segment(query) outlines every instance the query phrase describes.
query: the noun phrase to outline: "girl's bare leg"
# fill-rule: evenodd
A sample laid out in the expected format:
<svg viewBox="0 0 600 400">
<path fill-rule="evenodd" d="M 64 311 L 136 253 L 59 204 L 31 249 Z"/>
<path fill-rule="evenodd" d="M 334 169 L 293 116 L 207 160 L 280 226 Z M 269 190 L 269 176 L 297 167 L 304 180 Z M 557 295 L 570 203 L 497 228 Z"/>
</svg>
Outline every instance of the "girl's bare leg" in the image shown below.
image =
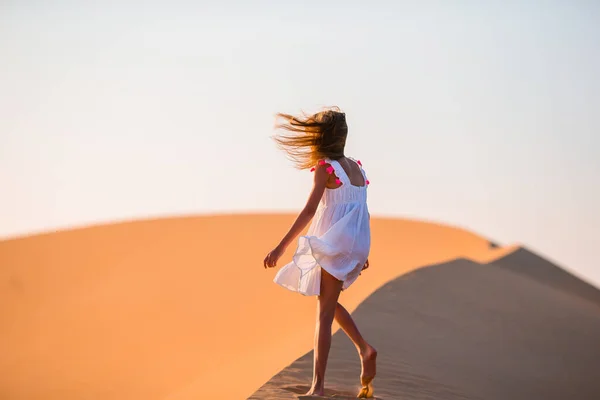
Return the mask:
<svg viewBox="0 0 600 400">
<path fill-rule="evenodd" d="M 317 317 L 315 335 L 314 358 L 313 380 L 311 388 L 306 395 L 324 395 L 324 388 L 325 372 L 331 343 L 332 329 L 332 325 L 336 311 L 336 307 L 343 282 L 336 279 L 321 268 L 321 281 L 320 294 L 318 297 Z"/>
<path fill-rule="evenodd" d="M 364 388 L 369 385 L 375 376 L 376 372 L 376 361 L 377 353 L 376 349 L 372 346 L 363 338 L 350 314 L 341 304 L 337 303 L 335 313 L 335 320 L 355 345 L 361 359 L 361 383 Z"/>
</svg>

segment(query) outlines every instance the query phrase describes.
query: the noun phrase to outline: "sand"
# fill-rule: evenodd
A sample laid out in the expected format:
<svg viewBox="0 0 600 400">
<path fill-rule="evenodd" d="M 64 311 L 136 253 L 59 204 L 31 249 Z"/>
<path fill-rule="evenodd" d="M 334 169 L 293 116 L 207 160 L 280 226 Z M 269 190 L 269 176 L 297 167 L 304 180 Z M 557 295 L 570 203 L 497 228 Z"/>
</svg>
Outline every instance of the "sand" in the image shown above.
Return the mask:
<svg viewBox="0 0 600 400">
<path fill-rule="evenodd" d="M 576 292 L 561 289 L 506 268 L 528 269 L 528 261 L 536 260 L 540 273 L 547 267 L 550 275 L 556 267 L 524 249 L 493 263 L 484 265 L 465 259 L 461 259 L 413 271 L 386 284 L 363 302 L 353 314 L 364 335 L 378 348 L 378 375 L 375 381 L 375 395 L 381 399 L 438 399 L 457 400 L 472 399 L 525 400 L 600 399 L 600 385 L 597 374 L 600 369 L 600 301 L 590 301 Z M 338 331 L 333 338 L 327 374 L 328 395 L 339 399 L 356 397 L 360 367 L 356 351 L 343 332 Z M 312 378 L 312 350 L 275 376 L 256 392 L 250 399 L 296 399 L 298 393 L 305 393 Z M 587 286 L 581 282 L 584 294 Z"/>
<path fill-rule="evenodd" d="M 201 398 L 246 399 L 312 347 L 315 301 L 289 292 L 271 282 L 276 270 L 263 270 L 262 260 L 293 222 L 293 215 L 233 215 L 229 216 L 173 218 L 111 224 L 1 241 L 0 249 L 0 399 L 195 399 Z M 514 253 L 519 248 L 491 246 L 487 239 L 462 229 L 410 220 L 373 219 L 373 244 L 370 269 L 342 296 L 342 302 L 351 312 L 369 296 L 387 283 L 422 266 L 443 263 L 463 258 L 478 262 L 488 262 Z M 474 284 L 467 274 L 453 274 L 448 286 L 467 291 Z M 576 297 L 581 310 L 596 309 L 592 287 L 582 298 L 568 292 L 569 299 Z M 430 297 L 439 298 L 435 290 L 413 293 L 411 301 L 416 304 Z M 380 395 L 395 398 L 383 385 L 386 370 L 382 365 L 378 379 Z M 514 282 L 536 281 L 499 265 L 496 270 L 519 277 Z M 596 334 L 596 314 L 589 314 L 587 329 Z M 397 359 L 400 371 L 411 370 L 411 360 Z M 482 322 L 475 313 L 468 326 L 474 329 Z M 399 391 L 407 378 L 396 377 L 394 381 Z M 552 309 L 554 303 L 536 302 L 536 307 Z M 448 354 L 444 365 L 452 365 L 452 354 L 459 358 L 461 352 Z M 551 292 L 561 292 L 560 288 L 538 283 Z M 532 359 L 528 362 L 538 368 L 545 361 Z M 522 307 L 534 314 L 538 310 L 525 303 Z M 281 262 L 288 261 L 294 249 L 290 248 Z M 348 375 L 352 376 L 355 365 L 348 363 Z M 540 336 L 540 331 L 528 332 L 531 337 Z M 572 321 L 567 318 L 563 322 L 567 328 Z M 351 382 L 343 388 L 354 390 Z M 520 318 L 530 318 L 524 310 Z M 544 301 L 555 299 L 548 294 Z"/>
</svg>

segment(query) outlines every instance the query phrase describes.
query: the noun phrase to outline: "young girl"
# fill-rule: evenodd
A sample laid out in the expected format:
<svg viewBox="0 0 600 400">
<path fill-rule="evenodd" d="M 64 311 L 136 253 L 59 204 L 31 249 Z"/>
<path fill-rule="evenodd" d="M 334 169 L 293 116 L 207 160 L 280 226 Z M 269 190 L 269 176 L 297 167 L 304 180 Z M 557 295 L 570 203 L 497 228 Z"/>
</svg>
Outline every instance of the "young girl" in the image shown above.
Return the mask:
<svg viewBox="0 0 600 400">
<path fill-rule="evenodd" d="M 285 120 L 276 127 L 286 129 L 291 134 L 275 137 L 276 142 L 295 162 L 299 169 L 309 169 L 314 172 L 314 185 L 307 203 L 288 232 L 281 241 L 264 259 L 264 267 L 274 268 L 285 250 L 315 216 L 307 235 L 299 238 L 298 246 L 291 262 L 278 271 L 274 281 L 283 287 L 306 296 L 318 296 L 318 314 L 315 335 L 313 383 L 307 395 L 324 395 L 324 378 L 331 341 L 332 322 L 334 318 L 356 346 L 361 360 L 361 390 L 357 397 L 373 397 L 372 381 L 376 372 L 376 350 L 362 337 L 351 316 L 338 300 L 341 291 L 348 288 L 369 265 L 368 258 L 370 247 L 370 217 L 366 202 L 368 181 L 361 163 L 345 156 L 344 151 L 348 129 L 345 116 L 337 107 L 310 116 L 296 117 L 285 114 L 278 114 L 279 118 Z"/>
</svg>

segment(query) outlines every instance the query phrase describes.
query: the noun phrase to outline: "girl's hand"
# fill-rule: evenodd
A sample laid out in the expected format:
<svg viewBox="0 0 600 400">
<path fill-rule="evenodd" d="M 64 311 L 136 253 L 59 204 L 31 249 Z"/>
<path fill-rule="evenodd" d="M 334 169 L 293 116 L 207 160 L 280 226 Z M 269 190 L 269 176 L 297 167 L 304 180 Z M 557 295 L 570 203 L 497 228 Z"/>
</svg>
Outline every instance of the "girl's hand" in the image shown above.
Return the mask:
<svg viewBox="0 0 600 400">
<path fill-rule="evenodd" d="M 276 266 L 277 262 L 284 252 L 286 250 L 280 245 L 279 245 L 269 253 L 267 255 L 264 260 L 264 267 L 267 268 L 272 268 Z"/>
</svg>

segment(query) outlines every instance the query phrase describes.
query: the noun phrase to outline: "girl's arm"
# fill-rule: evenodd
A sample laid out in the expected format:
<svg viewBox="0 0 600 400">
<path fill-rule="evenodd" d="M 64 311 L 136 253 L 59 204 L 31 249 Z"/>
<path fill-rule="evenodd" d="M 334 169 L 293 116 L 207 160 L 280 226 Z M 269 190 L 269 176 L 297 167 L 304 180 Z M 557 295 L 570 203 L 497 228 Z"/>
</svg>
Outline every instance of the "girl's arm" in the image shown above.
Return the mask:
<svg viewBox="0 0 600 400">
<path fill-rule="evenodd" d="M 283 238 L 275 249 L 268 254 L 264 261 L 264 267 L 275 267 L 278 260 L 285 250 L 298 235 L 303 231 L 315 214 L 326 187 L 329 176 L 327 170 L 328 164 L 317 166 L 315 171 L 313 188 L 305 206 L 288 232 Z"/>
<path fill-rule="evenodd" d="M 315 215 L 320 201 L 323 195 L 329 176 L 326 171 L 327 165 L 317 167 L 314 177 L 314 182 L 312 190 L 305 206 L 288 232 L 281 241 L 279 245 L 285 249 L 304 229 Z"/>
</svg>

